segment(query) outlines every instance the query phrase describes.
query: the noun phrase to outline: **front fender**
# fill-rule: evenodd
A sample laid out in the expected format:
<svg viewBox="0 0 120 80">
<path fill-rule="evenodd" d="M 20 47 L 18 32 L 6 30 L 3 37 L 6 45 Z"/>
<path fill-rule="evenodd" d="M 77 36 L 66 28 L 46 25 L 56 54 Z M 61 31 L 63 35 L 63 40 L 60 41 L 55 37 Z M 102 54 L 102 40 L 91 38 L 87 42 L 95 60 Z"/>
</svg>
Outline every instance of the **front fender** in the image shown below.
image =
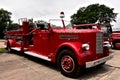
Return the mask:
<svg viewBox="0 0 120 80">
<path fill-rule="evenodd" d="M 55 53 L 56 53 L 55 56 L 56 54 L 55 61 L 57 60 L 57 56 L 60 52 L 61 51 L 66 48 L 72 50 L 74 53 L 77 59 L 79 65 L 82 65 L 83 64 L 82 57 L 84 57 L 80 54 L 82 54 L 82 43 L 80 42 L 67 42 L 63 43 L 60 45 L 58 47 Z"/>
<path fill-rule="evenodd" d="M 64 42 L 66 43 L 62 43 L 62 44 L 58 46 L 57 51 L 58 52 L 60 48 L 65 47 L 63 46 L 68 47 L 71 49 L 73 50 L 71 51 L 78 52 L 80 49 L 81 51 L 81 47 L 83 45 L 79 42 Z"/>
</svg>

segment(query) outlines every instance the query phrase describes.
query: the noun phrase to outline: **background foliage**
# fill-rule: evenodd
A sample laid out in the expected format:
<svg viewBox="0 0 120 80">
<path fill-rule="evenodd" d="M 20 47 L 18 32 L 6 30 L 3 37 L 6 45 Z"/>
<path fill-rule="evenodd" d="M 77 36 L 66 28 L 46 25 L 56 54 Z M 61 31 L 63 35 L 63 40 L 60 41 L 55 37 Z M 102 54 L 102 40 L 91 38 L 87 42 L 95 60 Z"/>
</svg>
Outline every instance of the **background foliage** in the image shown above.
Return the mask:
<svg viewBox="0 0 120 80">
<path fill-rule="evenodd" d="M 71 17 L 71 22 L 75 24 L 88 23 L 95 23 L 99 18 L 100 22 L 102 22 L 106 21 L 109 22 L 116 21 L 116 19 L 117 13 L 115 13 L 113 12 L 114 8 L 110 8 L 104 5 L 96 4 L 92 4 L 86 7 L 82 7 L 78 9 L 80 10 L 77 10 L 77 13 L 74 13 Z"/>
<path fill-rule="evenodd" d="M 3 39 L 5 34 L 6 30 L 9 30 L 16 29 L 18 25 L 17 23 L 12 23 L 11 17 L 12 13 L 8 11 L 1 8 L 0 11 L 0 39 Z"/>
<path fill-rule="evenodd" d="M 5 29 L 6 29 L 8 25 L 12 23 L 11 18 L 12 13 L 6 10 L 2 9 L 0 9 L 0 38 L 3 38 L 4 36 Z"/>
</svg>

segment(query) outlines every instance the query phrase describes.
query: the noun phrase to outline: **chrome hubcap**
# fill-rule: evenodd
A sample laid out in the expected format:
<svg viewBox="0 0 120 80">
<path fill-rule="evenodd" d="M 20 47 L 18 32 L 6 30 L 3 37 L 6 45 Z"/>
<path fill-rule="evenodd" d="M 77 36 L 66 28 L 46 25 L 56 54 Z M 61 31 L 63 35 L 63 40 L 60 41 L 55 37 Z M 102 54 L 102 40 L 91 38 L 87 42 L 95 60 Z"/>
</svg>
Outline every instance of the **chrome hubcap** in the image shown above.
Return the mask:
<svg viewBox="0 0 120 80">
<path fill-rule="evenodd" d="M 68 73 L 73 71 L 75 66 L 74 61 L 70 56 L 64 56 L 61 61 L 61 65 L 64 71 L 68 72 Z"/>
</svg>

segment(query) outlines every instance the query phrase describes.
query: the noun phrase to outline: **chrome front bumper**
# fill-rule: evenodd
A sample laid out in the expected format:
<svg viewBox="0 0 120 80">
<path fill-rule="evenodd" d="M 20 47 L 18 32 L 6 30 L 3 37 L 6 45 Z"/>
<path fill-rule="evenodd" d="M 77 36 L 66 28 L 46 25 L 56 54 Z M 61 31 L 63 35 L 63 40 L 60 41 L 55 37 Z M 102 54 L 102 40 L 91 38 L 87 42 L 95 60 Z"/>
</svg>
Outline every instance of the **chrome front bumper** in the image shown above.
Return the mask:
<svg viewBox="0 0 120 80">
<path fill-rule="evenodd" d="M 110 54 L 110 55 L 96 60 L 88 62 L 86 62 L 86 68 L 88 68 L 96 66 L 109 60 L 113 57 L 113 54 Z"/>
</svg>

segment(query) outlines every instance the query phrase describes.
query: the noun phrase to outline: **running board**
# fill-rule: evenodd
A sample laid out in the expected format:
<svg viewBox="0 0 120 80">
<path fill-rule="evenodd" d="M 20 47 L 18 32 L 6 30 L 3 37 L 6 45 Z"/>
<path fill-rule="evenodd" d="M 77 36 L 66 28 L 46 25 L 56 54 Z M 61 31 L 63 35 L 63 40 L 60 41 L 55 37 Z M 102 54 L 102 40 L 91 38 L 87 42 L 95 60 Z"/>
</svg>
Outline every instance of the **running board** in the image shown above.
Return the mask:
<svg viewBox="0 0 120 80">
<path fill-rule="evenodd" d="M 21 49 L 17 47 L 13 47 L 10 49 L 17 51 L 21 51 Z"/>
<path fill-rule="evenodd" d="M 16 47 L 12 47 L 11 49 L 17 51 L 21 51 L 21 48 L 19 47 L 20 48 Z M 26 50 L 28 50 L 28 48 L 24 48 L 24 52 Z"/>
<path fill-rule="evenodd" d="M 43 59 L 49 61 L 50 61 L 52 60 L 47 57 L 33 52 L 29 51 L 25 51 L 24 53 L 29 55 Z"/>
</svg>

